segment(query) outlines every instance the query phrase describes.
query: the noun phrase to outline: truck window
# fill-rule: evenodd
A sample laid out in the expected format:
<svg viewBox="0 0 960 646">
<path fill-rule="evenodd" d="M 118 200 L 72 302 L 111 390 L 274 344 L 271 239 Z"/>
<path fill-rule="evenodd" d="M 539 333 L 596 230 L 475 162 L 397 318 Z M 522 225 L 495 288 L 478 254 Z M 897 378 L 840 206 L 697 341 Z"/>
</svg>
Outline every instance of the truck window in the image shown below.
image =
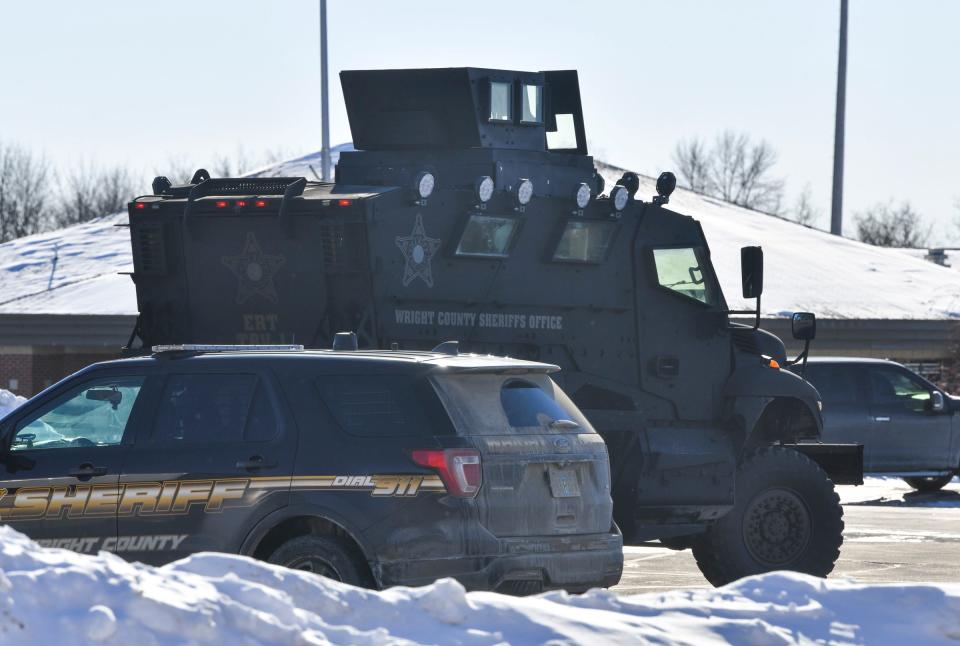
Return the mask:
<svg viewBox="0 0 960 646">
<path fill-rule="evenodd" d="M 435 375 L 432 379 L 442 402 L 450 416 L 458 433 L 462 435 L 494 435 L 560 433 L 589 433 L 594 432 L 588 421 L 553 380 L 544 374 L 534 374 L 517 377 L 483 373 Z"/>
<path fill-rule="evenodd" d="M 522 99 L 521 122 L 531 124 L 539 124 L 543 122 L 542 109 L 542 85 L 522 84 Z"/>
<path fill-rule="evenodd" d="M 600 263 L 605 259 L 616 226 L 615 222 L 603 221 L 569 220 L 566 224 L 562 235 L 553 255 L 553 261 L 593 263 Z"/>
<path fill-rule="evenodd" d="M 490 81 L 490 104 L 489 121 L 508 122 L 512 121 L 512 93 L 513 85 L 509 82 L 502 82 Z"/>
<path fill-rule="evenodd" d="M 457 256 L 506 257 L 519 227 L 519 221 L 513 218 L 473 214 L 469 218 L 456 250 Z"/>
<path fill-rule="evenodd" d="M 69 392 L 21 422 L 10 447 L 10 451 L 117 445 L 122 441 L 133 407 L 138 398 L 145 378 L 141 376 L 126 376 L 103 379 L 97 379 Z"/>
<path fill-rule="evenodd" d="M 662 287 L 709 305 L 715 305 L 716 299 L 713 278 L 709 264 L 704 261 L 704 251 L 698 247 L 685 247 L 681 248 L 662 248 L 653 250 L 653 255 L 658 284 Z"/>
<path fill-rule="evenodd" d="M 915 413 L 924 413 L 931 397 L 930 387 L 924 383 L 892 367 L 882 366 L 876 367 L 870 366 L 869 373 L 871 400 L 873 404 L 889 407 Z"/>
</svg>

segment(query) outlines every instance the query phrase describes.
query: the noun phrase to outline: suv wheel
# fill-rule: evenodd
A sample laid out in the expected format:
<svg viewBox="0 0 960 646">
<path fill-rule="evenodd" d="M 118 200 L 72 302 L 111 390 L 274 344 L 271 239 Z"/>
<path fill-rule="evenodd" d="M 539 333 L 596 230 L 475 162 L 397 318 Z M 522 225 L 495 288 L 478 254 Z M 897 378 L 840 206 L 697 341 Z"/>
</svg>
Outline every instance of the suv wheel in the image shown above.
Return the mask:
<svg viewBox="0 0 960 646">
<path fill-rule="evenodd" d="M 925 477 L 909 477 L 903 478 L 906 483 L 915 490 L 922 492 L 934 492 L 941 489 L 953 479 L 953 474 L 943 476 Z"/>
<path fill-rule="evenodd" d="M 324 577 L 361 587 L 372 587 L 365 560 L 358 552 L 356 548 L 343 539 L 335 536 L 326 536 L 308 535 L 294 538 L 284 543 L 268 558 L 268 562 L 293 569 L 311 572 Z"/>
<path fill-rule="evenodd" d="M 832 571 L 842 543 L 843 513 L 832 483 L 824 471 L 813 461 L 796 451 L 778 447 L 769 447 L 758 451 L 743 460 L 738 470 L 736 482 L 736 504 L 728 514 L 709 527 L 693 547 L 693 553 L 704 576 L 715 586 L 723 585 L 745 576 L 786 569 L 823 577 Z"/>
</svg>

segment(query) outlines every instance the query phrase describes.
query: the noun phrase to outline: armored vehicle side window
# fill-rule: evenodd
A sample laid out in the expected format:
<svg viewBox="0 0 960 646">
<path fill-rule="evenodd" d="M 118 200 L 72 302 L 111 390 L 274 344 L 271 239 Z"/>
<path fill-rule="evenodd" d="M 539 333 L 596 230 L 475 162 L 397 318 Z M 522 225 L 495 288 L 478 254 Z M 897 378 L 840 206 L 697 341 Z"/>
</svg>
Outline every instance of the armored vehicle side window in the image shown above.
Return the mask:
<svg viewBox="0 0 960 646">
<path fill-rule="evenodd" d="M 708 275 L 709 265 L 703 262 L 703 251 L 699 248 L 668 248 L 654 249 L 653 254 L 658 283 L 663 287 L 706 304 L 715 304 L 715 295 L 712 282 L 712 276 Z"/>
<path fill-rule="evenodd" d="M 166 444 L 196 444 L 237 442 L 246 439 L 254 441 L 268 439 L 276 434 L 276 416 L 262 386 L 258 387 L 256 375 L 242 374 L 212 374 L 170 375 L 165 385 L 158 412 L 154 440 Z"/>
<path fill-rule="evenodd" d="M 10 451 L 117 445 L 122 441 L 132 411 L 145 379 L 138 375 L 95 380 L 67 393 L 22 422 L 13 439 Z"/>
<path fill-rule="evenodd" d="M 601 263 L 605 258 L 616 226 L 615 222 L 603 221 L 568 220 L 553 256 L 553 260 L 558 261 L 593 263 Z"/>
<path fill-rule="evenodd" d="M 573 114 L 555 114 L 556 126 L 556 131 L 546 131 L 547 148 L 550 150 L 573 150 L 577 148 L 577 140 L 575 122 Z"/>
<path fill-rule="evenodd" d="M 434 376 L 433 380 L 441 399 L 460 435 L 496 435 L 558 433 L 592 433 L 593 429 L 581 413 L 554 381 L 544 374 L 525 375 L 521 378 L 492 374 L 451 374 Z"/>
<path fill-rule="evenodd" d="M 330 376 L 318 378 L 316 383 L 323 401 L 343 431 L 351 435 L 363 437 L 406 437 L 445 434 L 452 432 L 451 426 L 432 388 L 423 380 L 416 380 L 408 376 L 394 376 L 390 375 L 374 376 Z"/>
<path fill-rule="evenodd" d="M 538 85 L 522 84 L 522 100 L 521 123 L 538 124 L 543 123 L 542 100 L 542 86 Z"/>
<path fill-rule="evenodd" d="M 519 221 L 513 218 L 481 215 L 475 214 L 470 216 L 456 250 L 456 255 L 461 256 L 506 257 L 519 227 Z"/>
<path fill-rule="evenodd" d="M 513 85 L 509 82 L 502 82 L 490 81 L 490 105 L 489 120 L 493 121 L 508 122 L 512 121 L 512 94 Z"/>
</svg>

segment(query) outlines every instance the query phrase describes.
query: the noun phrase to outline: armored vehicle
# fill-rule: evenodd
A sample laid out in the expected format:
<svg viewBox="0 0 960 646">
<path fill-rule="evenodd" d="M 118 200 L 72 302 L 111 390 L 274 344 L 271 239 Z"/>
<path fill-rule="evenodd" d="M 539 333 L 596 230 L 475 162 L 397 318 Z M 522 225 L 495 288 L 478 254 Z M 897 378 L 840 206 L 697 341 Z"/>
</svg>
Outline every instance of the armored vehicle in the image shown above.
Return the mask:
<svg viewBox="0 0 960 646">
<path fill-rule="evenodd" d="M 609 470 L 605 443 L 549 376 L 556 365 L 443 352 L 305 351 L 300 346 L 177 346 L 159 348 L 153 356 L 94 364 L 40 394 L 0 421 L 0 519 L 44 544 L 93 554 L 101 549 L 156 565 L 203 550 L 240 553 L 363 586 L 422 585 L 444 576 L 456 577 L 468 588 L 527 594 L 555 587 L 575 591 L 617 583 L 622 567 L 622 538 L 612 520 Z"/>
<path fill-rule="evenodd" d="M 676 179 L 664 173 L 650 202 L 639 199 L 639 177 L 629 172 L 607 190 L 588 151 L 576 71 L 524 72 L 464 68 L 342 72 L 341 80 L 356 152 L 342 152 L 332 184 L 298 177 L 212 178 L 201 169 L 186 186 L 157 177 L 151 194 L 129 204 L 139 318 L 130 346 L 170 343 L 296 343 L 325 348 L 337 330 L 355 330 L 363 348 L 429 349 L 442 340 L 458 340 L 463 350 L 549 362 L 563 367 L 560 383 L 608 443 L 616 519 L 628 542 L 659 539 L 674 547 L 693 547 L 699 566 L 714 584 L 773 569 L 793 569 L 824 576 L 832 570 L 842 539 L 842 512 L 832 483 L 860 481 L 862 448 L 817 443 L 822 426 L 819 393 L 788 369 L 784 343 L 758 327 L 763 264 L 758 246 L 743 250 L 743 295 L 757 298 L 756 319 L 734 322 L 712 266 L 709 247 L 697 220 L 665 208 Z M 795 334 L 810 341 L 816 328 L 812 314 L 795 314 Z M 515 472 L 504 487 L 522 486 L 524 474 Z"/>
</svg>

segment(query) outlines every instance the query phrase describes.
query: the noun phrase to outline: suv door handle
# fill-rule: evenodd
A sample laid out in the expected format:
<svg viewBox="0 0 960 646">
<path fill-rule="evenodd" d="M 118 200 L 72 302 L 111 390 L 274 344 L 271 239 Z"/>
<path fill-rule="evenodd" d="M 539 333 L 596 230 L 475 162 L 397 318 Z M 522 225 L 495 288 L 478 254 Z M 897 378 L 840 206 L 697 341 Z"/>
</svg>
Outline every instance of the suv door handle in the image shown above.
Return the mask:
<svg viewBox="0 0 960 646">
<path fill-rule="evenodd" d="M 259 455 L 255 455 L 244 461 L 238 461 L 235 465 L 237 469 L 243 469 L 252 471 L 267 468 L 273 468 L 277 466 L 276 462 L 266 462 L 263 457 Z"/>
<path fill-rule="evenodd" d="M 890 422 L 891 418 L 888 416 L 877 416 L 874 418 L 876 422 Z"/>
<path fill-rule="evenodd" d="M 81 464 L 77 467 L 69 471 L 68 474 L 79 479 L 89 478 L 95 476 L 102 476 L 107 474 L 107 467 L 95 466 L 91 463 L 87 462 Z"/>
</svg>

